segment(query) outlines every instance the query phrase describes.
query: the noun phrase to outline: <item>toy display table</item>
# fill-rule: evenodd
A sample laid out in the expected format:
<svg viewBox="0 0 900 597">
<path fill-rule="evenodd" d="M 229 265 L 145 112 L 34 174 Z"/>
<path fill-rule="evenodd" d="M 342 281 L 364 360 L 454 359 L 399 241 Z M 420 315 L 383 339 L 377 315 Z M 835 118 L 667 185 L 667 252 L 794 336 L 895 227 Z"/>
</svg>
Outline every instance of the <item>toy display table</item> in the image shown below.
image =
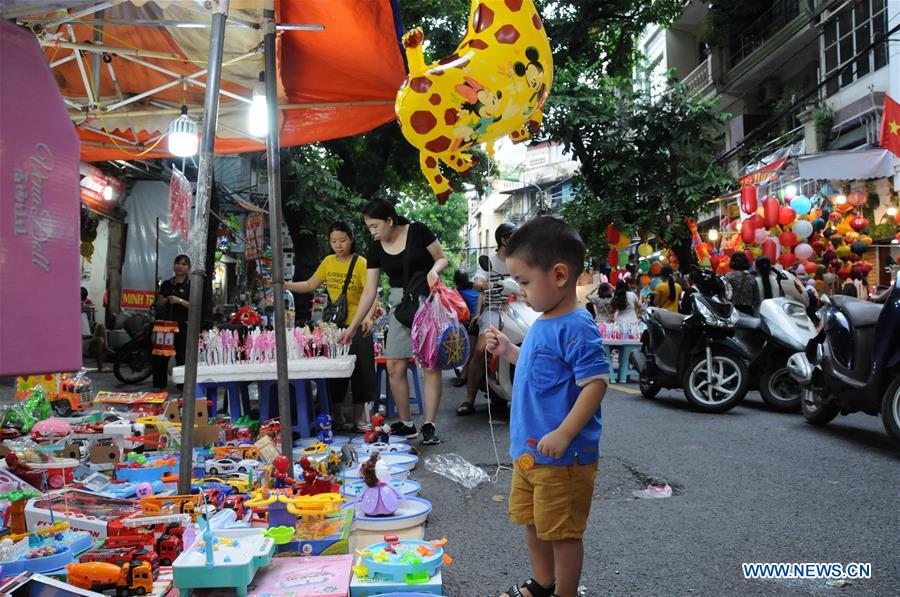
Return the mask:
<svg viewBox="0 0 900 597">
<path fill-rule="evenodd" d="M 394 514 L 387 516 L 366 516 L 361 510 L 357 509 L 354 529 L 384 533 L 393 533 L 403 529 L 423 525 L 432 509 L 431 503 L 423 498 L 413 497 L 404 497 Z"/>
<path fill-rule="evenodd" d="M 211 531 L 217 540 L 213 555 L 213 565 L 208 567 L 205 550 L 213 547 L 203 544 L 202 535 L 198 535 L 193 545 L 179 556 L 172 565 L 174 586 L 184 595 L 188 595 L 191 588 L 216 588 L 233 587 L 239 597 L 247 596 L 247 589 L 258 569 L 270 562 L 275 551 L 275 544 L 272 539 L 264 536 L 264 531 L 260 529 L 231 529 Z"/>
<path fill-rule="evenodd" d="M 641 345 L 640 340 L 622 340 L 604 339 L 602 342 L 608 360 L 610 364 L 610 382 L 627 383 L 631 375 L 636 381 L 639 373 L 630 366 L 630 354 L 640 351 Z M 618 367 L 615 371 L 613 368 L 613 351 L 619 351 Z"/>
<path fill-rule="evenodd" d="M 292 361 L 288 361 L 288 376 L 297 413 L 292 430 L 306 436 L 313 434 L 314 418 L 309 408 L 309 400 L 310 394 L 307 388 L 308 381 L 315 380 L 318 386 L 319 408 L 322 412 L 329 412 L 325 379 L 350 377 L 355 365 L 355 355 L 333 358 L 316 357 Z M 272 417 L 277 400 L 277 367 L 275 363 L 243 364 L 201 366 L 197 367 L 197 395 L 206 396 L 206 384 L 218 386 L 233 383 L 246 384 L 259 381 L 264 382 L 260 400 L 260 416 L 262 421 Z M 229 392 L 230 413 L 241 413 L 243 399 L 243 390 L 236 392 Z M 172 375 L 175 383 L 184 383 L 184 366 L 174 367 Z"/>
</svg>

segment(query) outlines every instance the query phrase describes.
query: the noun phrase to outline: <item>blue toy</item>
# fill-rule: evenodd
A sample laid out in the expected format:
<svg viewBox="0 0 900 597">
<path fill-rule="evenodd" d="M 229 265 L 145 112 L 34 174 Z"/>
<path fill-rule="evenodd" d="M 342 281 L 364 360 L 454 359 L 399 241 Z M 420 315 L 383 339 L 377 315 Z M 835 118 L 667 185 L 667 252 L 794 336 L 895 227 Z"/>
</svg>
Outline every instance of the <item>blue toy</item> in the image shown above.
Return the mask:
<svg viewBox="0 0 900 597">
<path fill-rule="evenodd" d="M 316 421 L 318 429 L 317 437 L 322 443 L 330 444 L 333 440 L 332 422 L 329 414 L 321 414 L 317 416 Z"/>
</svg>

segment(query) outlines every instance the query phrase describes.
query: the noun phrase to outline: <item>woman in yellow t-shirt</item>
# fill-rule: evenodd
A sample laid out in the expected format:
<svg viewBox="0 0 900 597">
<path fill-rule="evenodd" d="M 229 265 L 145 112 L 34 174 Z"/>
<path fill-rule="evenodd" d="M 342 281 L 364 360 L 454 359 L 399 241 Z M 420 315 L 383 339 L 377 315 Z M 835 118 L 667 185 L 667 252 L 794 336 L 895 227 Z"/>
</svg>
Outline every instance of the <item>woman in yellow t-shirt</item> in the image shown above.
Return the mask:
<svg viewBox="0 0 900 597">
<path fill-rule="evenodd" d="M 653 306 L 677 313 L 680 299 L 682 294 L 682 286 L 673 280 L 673 268 L 669 265 L 665 265 L 660 272 L 661 283 L 657 285 L 651 298 Z"/>
<path fill-rule="evenodd" d="M 368 421 L 368 414 L 364 412 L 365 402 L 375 402 L 375 379 L 374 346 L 371 333 L 376 302 L 354 336 L 350 345 L 350 354 L 356 355 L 356 363 L 351 378 L 328 379 L 328 389 L 332 410 L 334 428 L 361 432 Z M 353 230 L 349 223 L 337 220 L 329 228 L 329 241 L 333 254 L 326 256 L 311 277 L 303 282 L 285 282 L 285 288 L 293 292 L 309 293 L 325 283 L 330 301 L 335 302 L 340 296 L 355 250 Z M 367 261 L 363 256 L 357 257 L 347 290 L 347 318 L 343 326 L 354 320 L 366 281 Z M 353 424 L 344 423 L 340 407 L 346 395 L 348 383 L 352 384 L 353 414 Z"/>
</svg>

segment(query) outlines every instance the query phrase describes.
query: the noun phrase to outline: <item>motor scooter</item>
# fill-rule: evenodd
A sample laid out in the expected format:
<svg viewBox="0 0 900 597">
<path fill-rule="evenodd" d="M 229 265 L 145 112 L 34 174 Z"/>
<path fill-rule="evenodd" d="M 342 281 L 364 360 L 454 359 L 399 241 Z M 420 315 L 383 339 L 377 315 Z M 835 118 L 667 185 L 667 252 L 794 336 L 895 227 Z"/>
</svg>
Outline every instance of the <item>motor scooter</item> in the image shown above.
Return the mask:
<svg viewBox="0 0 900 597">
<path fill-rule="evenodd" d="M 131 340 L 116 351 L 113 366 L 113 371 L 116 378 L 123 383 L 132 384 L 141 383 L 152 375 L 152 333 L 153 319 L 145 313 L 136 313 L 126 319 L 123 326 Z"/>
<path fill-rule="evenodd" d="M 787 364 L 788 358 L 794 353 L 803 351 L 818 332 L 808 315 L 806 305 L 793 298 L 779 297 L 761 301 L 758 318 L 740 314 L 735 331 L 735 341 L 746 353 L 745 357 L 750 363 L 750 389 L 758 389 L 766 405 L 773 410 L 791 412 L 800 408 L 802 386 L 790 374 Z"/>
<path fill-rule="evenodd" d="M 749 369 L 744 348 L 733 337 L 740 314 L 725 297 L 726 291 L 724 282 L 710 270 L 703 270 L 695 275 L 698 292 L 691 295 L 691 315 L 683 315 L 654 307 L 642 318 L 647 327 L 641 338 L 642 348 L 631 355 L 631 364 L 639 373 L 639 389 L 645 398 L 654 398 L 662 388 L 683 388 L 686 397 L 694 407 L 703 412 L 720 413 L 733 408 L 745 397 L 749 384 Z"/>
<path fill-rule="evenodd" d="M 498 314 L 498 327 L 514 345 L 521 346 L 529 329 L 540 314 L 529 307 L 520 297 L 518 285 L 511 277 L 504 277 L 501 281 L 496 283 L 504 300 L 500 305 L 484 305 L 482 310 L 495 310 Z M 499 357 L 488 355 L 487 373 L 485 379 L 492 397 L 500 397 L 509 403 L 512 399 L 512 389 L 516 366 Z M 499 274 L 491 269 L 490 257 L 483 255 L 479 259 L 480 267 L 490 273 L 492 279 Z"/>
<path fill-rule="evenodd" d="M 823 329 L 808 345 L 805 351 L 794 354 L 788 359 L 788 367 L 793 377 L 803 384 L 801 410 L 808 423 L 822 427 L 838 416 L 861 411 L 877 417 L 880 413 L 886 432 L 900 446 L 900 277 L 895 270 L 895 280 L 883 305 L 846 296 L 832 296 L 830 305 L 819 311 L 823 321 Z"/>
</svg>

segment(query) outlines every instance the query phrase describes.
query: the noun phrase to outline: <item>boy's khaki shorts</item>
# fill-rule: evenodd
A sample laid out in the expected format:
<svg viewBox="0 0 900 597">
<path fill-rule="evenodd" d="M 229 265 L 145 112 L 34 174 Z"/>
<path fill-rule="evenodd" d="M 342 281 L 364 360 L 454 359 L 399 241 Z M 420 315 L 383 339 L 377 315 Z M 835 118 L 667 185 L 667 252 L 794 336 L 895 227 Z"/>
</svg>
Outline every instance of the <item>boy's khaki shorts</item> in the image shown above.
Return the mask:
<svg viewBox="0 0 900 597">
<path fill-rule="evenodd" d="M 534 525 L 538 539 L 551 541 L 582 538 L 587 524 L 598 467 L 598 461 L 589 464 L 564 466 L 552 465 L 536 465 L 530 470 L 522 470 L 515 462 L 513 472 L 509 502 L 509 518 L 515 524 Z"/>
</svg>

